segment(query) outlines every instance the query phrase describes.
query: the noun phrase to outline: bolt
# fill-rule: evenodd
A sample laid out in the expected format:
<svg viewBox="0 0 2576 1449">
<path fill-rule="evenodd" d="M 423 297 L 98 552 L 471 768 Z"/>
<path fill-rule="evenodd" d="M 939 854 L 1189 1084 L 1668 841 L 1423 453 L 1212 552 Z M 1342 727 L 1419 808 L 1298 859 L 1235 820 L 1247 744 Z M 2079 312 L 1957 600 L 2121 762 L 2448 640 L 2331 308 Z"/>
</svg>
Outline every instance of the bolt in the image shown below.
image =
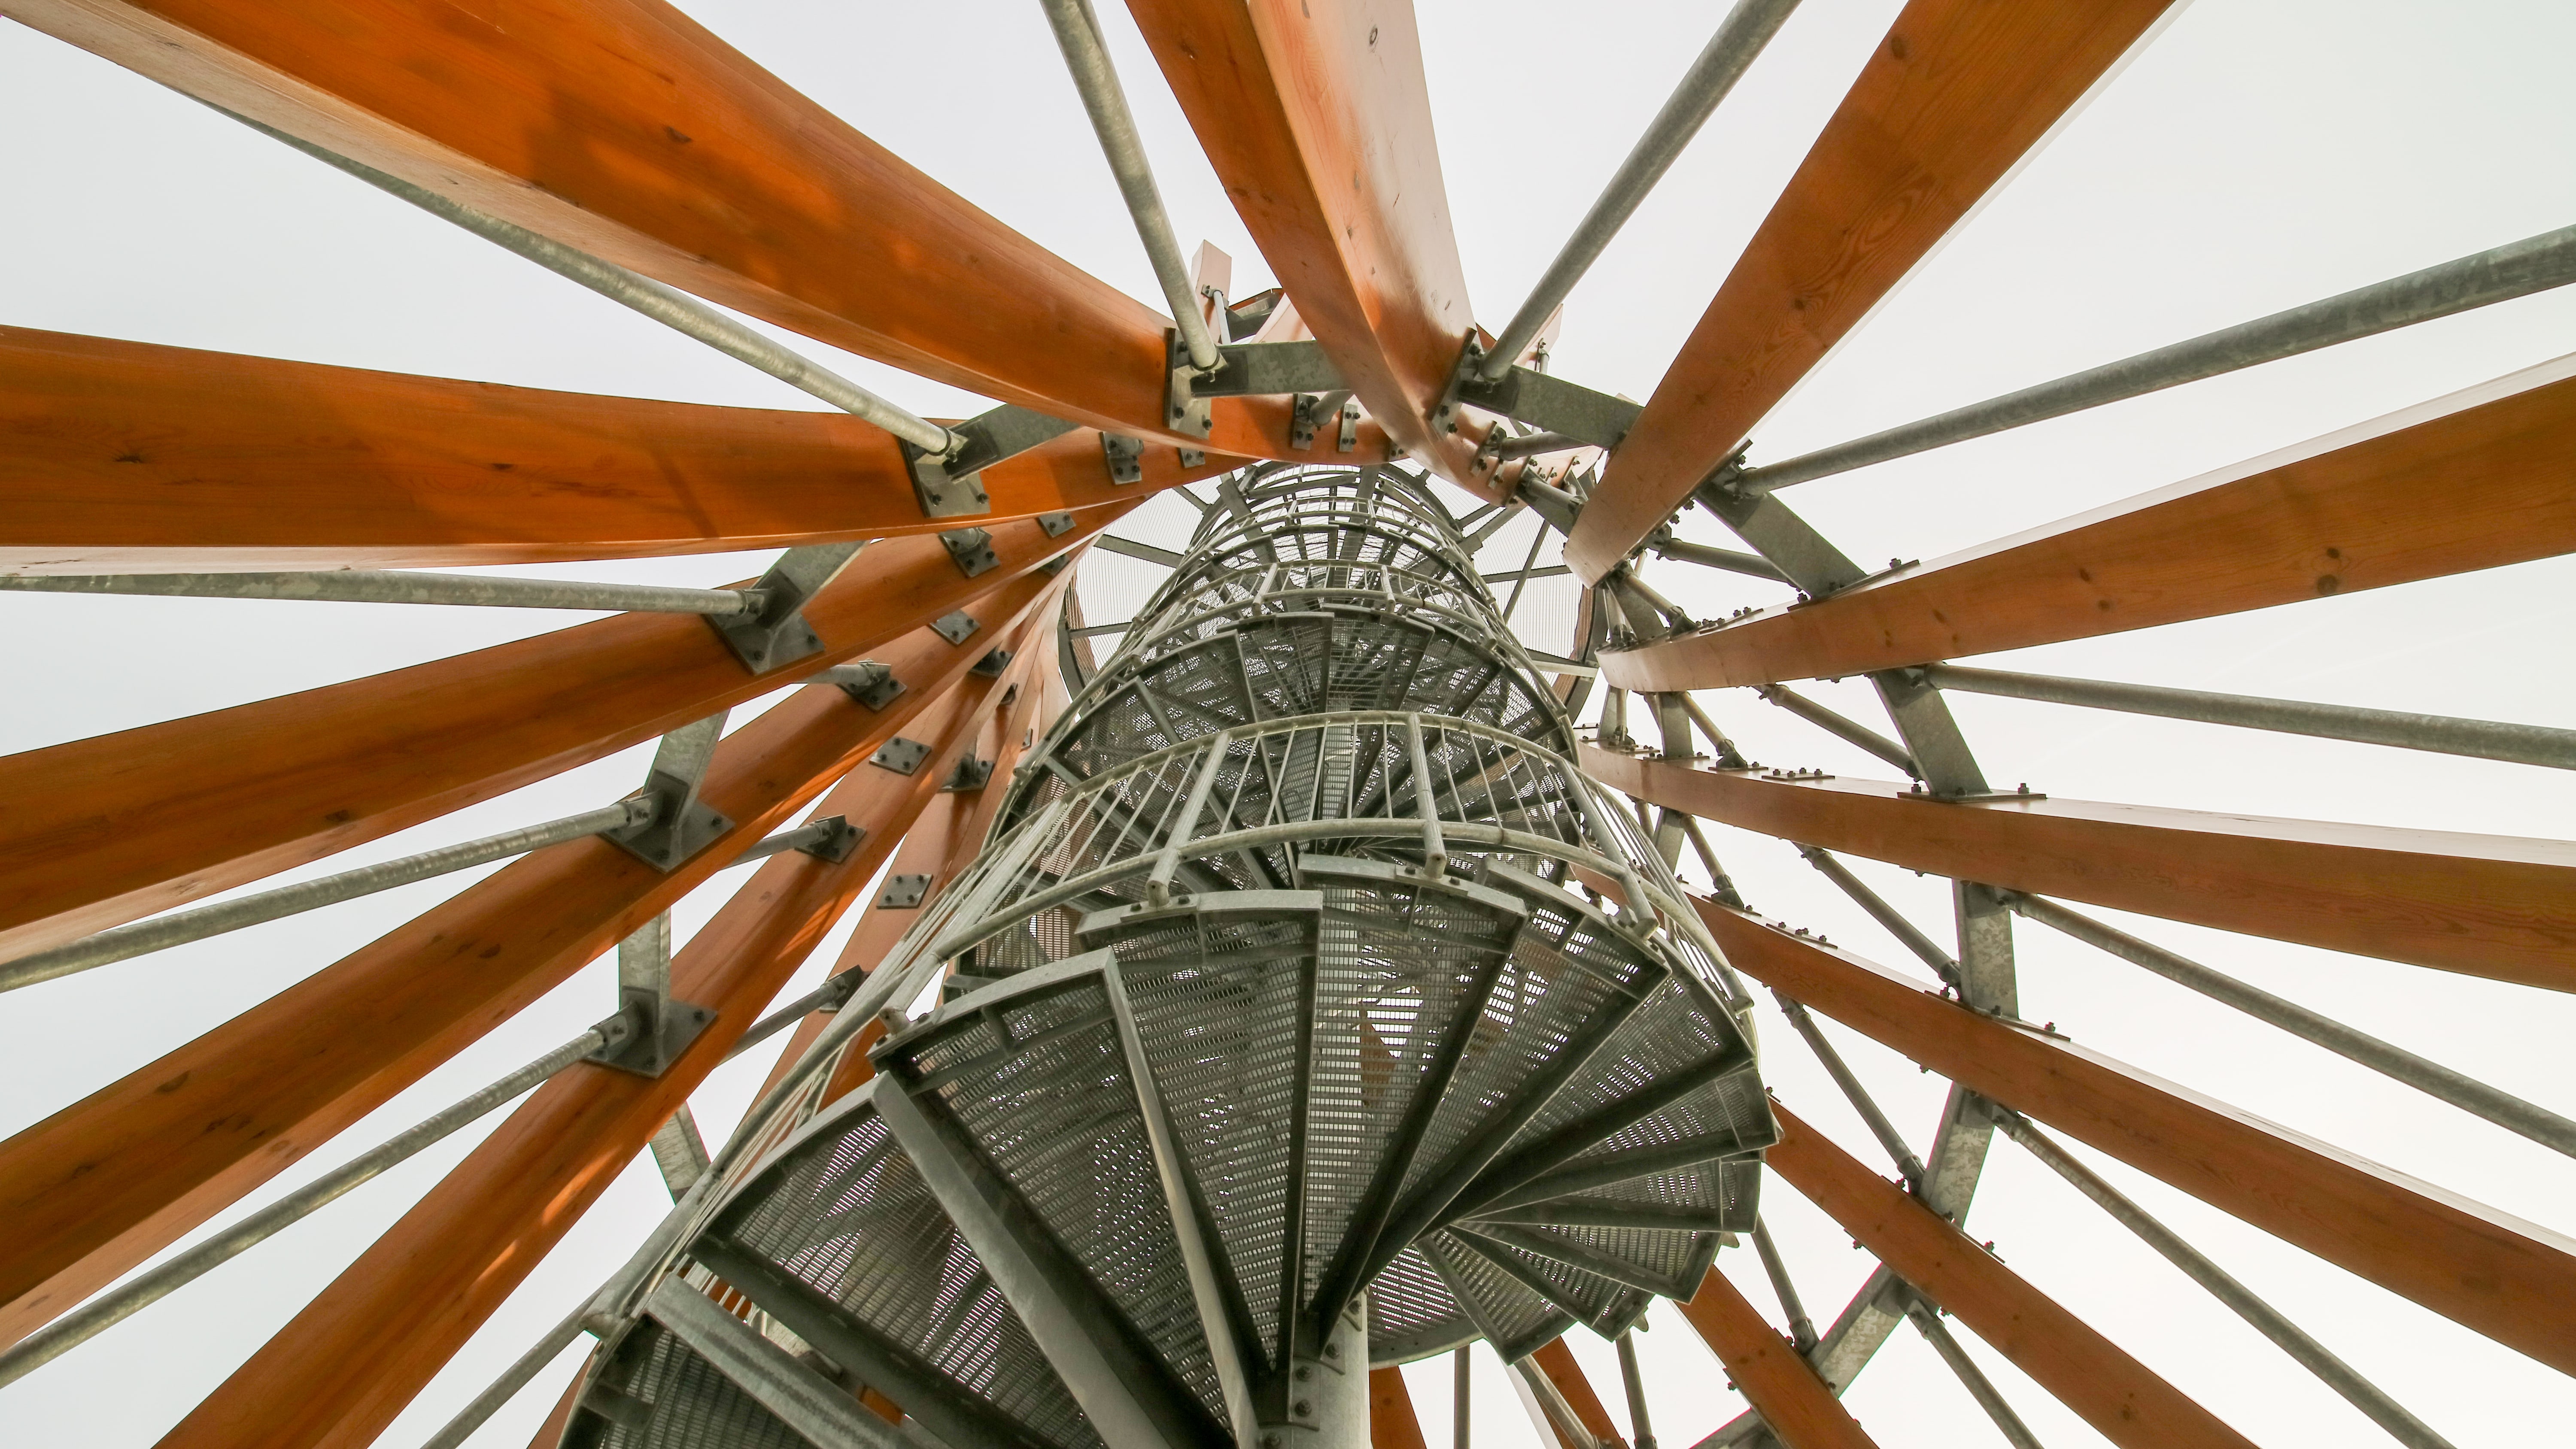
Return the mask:
<svg viewBox="0 0 2576 1449">
<path fill-rule="evenodd" d="M 1312 1365 L 1299 1364 L 1294 1371 L 1294 1378 L 1301 1383 L 1311 1380 L 1312 1376 Z"/>
<path fill-rule="evenodd" d="M 1310 1403 L 1305 1400 L 1297 1400 L 1292 1407 L 1294 1412 L 1297 1416 L 1304 1417 L 1311 1415 L 1312 1411 Z"/>
</svg>

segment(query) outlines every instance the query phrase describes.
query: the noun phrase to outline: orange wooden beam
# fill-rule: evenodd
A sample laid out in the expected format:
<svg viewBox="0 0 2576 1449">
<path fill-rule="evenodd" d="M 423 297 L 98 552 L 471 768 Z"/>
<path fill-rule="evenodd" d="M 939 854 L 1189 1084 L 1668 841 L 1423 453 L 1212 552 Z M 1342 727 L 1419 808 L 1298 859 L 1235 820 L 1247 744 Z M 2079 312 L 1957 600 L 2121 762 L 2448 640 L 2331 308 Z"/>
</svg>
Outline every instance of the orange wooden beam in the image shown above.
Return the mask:
<svg viewBox="0 0 2576 1449">
<path fill-rule="evenodd" d="M 1625 1440 L 1562 1337 L 1536 1348 L 1529 1358 L 1535 1367 L 1551 1382 L 1595 1441 L 1605 1449 L 1628 1449 Z"/>
<path fill-rule="evenodd" d="M 1429 1449 L 1400 1367 L 1386 1366 L 1369 1370 L 1371 1449 Z"/>
<path fill-rule="evenodd" d="M 984 617 L 980 604 L 1113 521 L 1124 507 L 1088 509 L 1060 539 L 1028 520 L 991 528 L 999 565 L 969 580 L 935 537 L 900 538 L 873 545 L 803 610 L 827 649 L 755 677 L 704 620 L 684 615 L 627 614 L 468 654 L 244 706 L 0 758 L 0 960 L 58 943 L 351 847 L 571 768 L 767 693 L 817 669 L 862 656 L 960 607 Z M 958 653 L 989 648 L 991 618 Z"/>
<path fill-rule="evenodd" d="M 2576 501 L 2565 481 L 2576 468 L 2576 357 L 2570 357 L 2134 498 L 1863 583 L 1813 605 L 1759 611 L 1732 624 L 1601 657 L 1604 681 L 1619 688 L 1664 691 L 1845 675 L 2176 623 L 2549 557 L 2576 550 Z"/>
<path fill-rule="evenodd" d="M 1431 419 L 1473 326 L 1427 96 L 1420 35 L 1409 0 L 1252 0 L 1245 4 L 1208 5 L 1179 0 L 1129 0 L 1131 10 L 1229 195 L 1304 324 L 1338 365 L 1345 381 L 1397 443 L 1451 481 L 1487 494 L 1493 486 L 1472 471 L 1476 440 L 1435 431 Z"/>
<path fill-rule="evenodd" d="M 712 407 L 436 379 L 0 327 L 0 574 L 448 566 L 667 555 L 934 532 L 993 521 L 925 518 L 891 437 L 844 413 Z M 1084 429 L 983 471 L 995 519 L 1118 503 L 1241 465 L 1223 454 L 1184 470 L 1174 449 L 1148 449 L 1140 485 L 1110 483 L 1097 434 Z"/>
<path fill-rule="evenodd" d="M 1770 1169 L 1839 1223 L 1901 1278 L 1926 1293 L 2113 1443 L 2147 1449 L 2253 1449 L 2246 1439 L 2015 1273 L 1921 1201 L 1872 1173 L 1829 1140 L 1774 1103 L 1783 1138 L 1764 1154 Z"/>
<path fill-rule="evenodd" d="M 1950 877 L 2433 968 L 2576 992 L 2576 843 L 2044 798 L 1951 804 L 1911 796 L 1898 783 L 1844 778 L 1774 782 L 1753 771 L 1710 771 L 1584 745 L 1581 763 L 1594 778 L 1649 802 L 1750 830 Z"/>
<path fill-rule="evenodd" d="M 2190 1092 L 2065 1040 L 1985 1017 L 1941 998 L 1933 986 L 1704 900 L 1693 900 L 1727 958 L 1740 971 L 1889 1046 L 1959 1085 L 2019 1110 L 2297 1246 L 2564 1372 L 2576 1372 L 2576 1241 Z M 1988 1329 L 1955 1296 L 1883 1247 L 1889 1267 L 1926 1288 L 2002 1351 L 2011 1325 Z M 1810 1189 L 1812 1157 L 1774 1147 L 1767 1160 L 1865 1241 L 1860 1221 Z M 1985 1256 L 1960 1237 L 1970 1259 Z"/>
<path fill-rule="evenodd" d="M 696 886 L 882 744 L 968 668 L 975 656 L 924 630 L 882 656 L 913 682 L 910 693 L 873 715 L 834 688 L 796 691 L 721 743 L 702 786 L 702 799 L 737 822 L 731 831 L 667 875 L 600 838 L 569 842 L 522 858 L 446 902 L 229 1022 L 0 1144 L 0 1219 L 12 1225 L 0 1248 L 0 1344 L 13 1341 L 230 1204 L 543 994 Z M 1019 579 L 993 602 L 987 639 L 999 640 L 1070 577 Z"/>
<path fill-rule="evenodd" d="M 279 1449 L 369 1445 L 583 1215 L 726 1054 L 884 863 L 915 818 L 938 796 L 942 775 L 928 762 L 911 777 L 861 766 L 828 791 L 816 813 L 841 815 L 870 833 L 848 860 L 837 865 L 795 852 L 772 857 L 673 958 L 674 997 L 717 1008 L 715 1021 L 659 1079 L 591 1066 L 564 1072 L 541 1087 L 365 1253 L 161 1441 L 165 1449 L 255 1443 Z M 938 742 L 930 761 L 944 763 L 986 729 L 987 703 L 1005 683 L 969 677 L 926 705 L 905 728 Z M 1023 647 L 1038 621 L 1029 619 L 1016 633 Z"/>
<path fill-rule="evenodd" d="M 183 92 L 705 298 L 905 370 L 1094 427 L 1252 457 L 1286 449 L 1289 398 L 1225 400 L 1207 442 L 1169 432 L 1164 419 L 1166 318 L 1020 235 L 894 156 L 661 0 L 498 0 L 464 12 L 443 0 L 386 0 L 355 7 L 326 0 L 14 0 L 10 16 Z"/>
<path fill-rule="evenodd" d="M 1740 447 L 1749 432 L 2069 114 L 2166 12 L 2172 0 L 1909 0 L 1756 233 L 1617 451 L 1566 545 L 1567 564 L 1589 582 L 1613 568 Z"/>
<path fill-rule="evenodd" d="M 1717 1269 L 1711 1267 L 1694 1297 L 1677 1306 L 1772 1432 L 1790 1449 L 1876 1449 L 1870 1438 L 1786 1337 L 1774 1329 Z"/>
</svg>

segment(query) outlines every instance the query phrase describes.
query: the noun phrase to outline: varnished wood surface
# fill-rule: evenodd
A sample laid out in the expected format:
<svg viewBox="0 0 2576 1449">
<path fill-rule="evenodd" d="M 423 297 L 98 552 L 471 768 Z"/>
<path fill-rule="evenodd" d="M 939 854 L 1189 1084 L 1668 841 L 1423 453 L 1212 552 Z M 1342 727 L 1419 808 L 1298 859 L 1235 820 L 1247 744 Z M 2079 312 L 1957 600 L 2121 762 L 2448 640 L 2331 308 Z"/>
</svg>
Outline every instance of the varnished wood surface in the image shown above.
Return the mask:
<svg viewBox="0 0 2576 1449">
<path fill-rule="evenodd" d="M 1453 482 L 1490 495 L 1492 485 L 1469 470 L 1476 443 L 1464 434 L 1434 433 L 1430 419 L 1473 325 L 1427 96 L 1420 37 L 1409 0 L 1253 0 L 1247 4 L 1206 5 L 1180 0 L 1130 0 L 1130 7 L 1225 188 L 1305 326 L 1332 356 L 1359 399 L 1407 452 Z"/>
<path fill-rule="evenodd" d="M 1636 649 L 1602 653 L 1603 680 L 1615 687 L 1661 691 L 1832 677 L 2090 637 L 2292 603 L 2562 555 L 2576 544 L 2576 355 L 2265 456 L 1866 582 L 1812 605 L 1768 609 L 1729 624 Z"/>
<path fill-rule="evenodd" d="M 1368 1377 L 1370 1404 L 1369 1418 L 1372 1449 L 1429 1449 L 1400 1368 L 1389 1366 L 1370 1369 Z"/>
<path fill-rule="evenodd" d="M 968 580 L 935 537 L 900 538 L 872 545 L 805 609 L 827 650 L 754 677 L 702 618 L 678 615 L 622 615 L 468 654 L 256 703 L 0 758 L 0 956 L 35 950 L 307 862 L 593 760 L 883 646 L 960 607 L 984 619 L 983 599 L 1009 589 L 1043 560 L 1070 549 L 1123 513 L 1124 505 L 1086 510 L 1069 533 L 1052 540 L 1031 520 L 993 526 L 998 566 Z M 963 648 L 977 654 L 990 647 L 991 619 Z"/>
<path fill-rule="evenodd" d="M 694 294 L 904 370 L 1099 428 L 1201 446 L 1164 428 L 1164 316 L 1030 241 L 904 162 L 661 0 L 363 0 L 14 0 L 10 16 L 177 89 Z M 1286 446 L 1285 398 L 1219 402 L 1212 449 L 1254 455 Z"/>
<path fill-rule="evenodd" d="M 221 1210 L 528 1005 L 710 876 L 882 744 L 980 657 L 921 629 L 882 656 L 918 681 L 882 713 L 870 713 L 836 689 L 799 690 L 724 739 L 702 786 L 704 800 L 736 821 L 733 830 L 667 875 L 597 837 L 566 843 L 524 857 L 322 971 L 0 1144 L 0 1215 L 13 1229 L 0 1244 L 0 1344 L 16 1339 Z M 998 639 L 1063 584 L 1040 574 L 1017 581 L 996 600 L 988 637 Z"/>
<path fill-rule="evenodd" d="M 2047 798 L 1951 804 L 1908 797 L 1899 783 L 1847 778 L 1787 782 L 1762 779 L 1760 771 L 1713 771 L 1586 746 L 1581 750 L 1585 770 L 1617 789 L 1703 818 L 1934 874 L 2347 952 L 2564 991 L 2576 991 L 2576 843 Z"/>
<path fill-rule="evenodd" d="M 1696 908 L 1735 968 L 1904 1054 L 1932 1071 L 2074 1137 L 2287 1242 L 2564 1372 L 2576 1371 L 2576 1241 L 2223 1104 L 2067 1041 L 1988 1018 L 1942 998 L 1933 986 L 1702 899 Z M 1771 1166 L 1869 1244 L 1880 1224 L 1910 1220 L 1886 1206 L 1902 1192 L 1871 1177 L 1873 1191 L 1840 1198 L 1813 1154 L 1786 1139 L 1767 1156 Z M 1937 1281 L 1919 1276 L 1909 1247 L 1894 1239 L 1878 1251 L 1894 1270 L 1926 1287 L 2000 1349 L 2004 1345 Z M 1925 1251 L 1943 1241 L 1932 1226 L 1914 1219 L 1914 1231 Z M 1952 1247 L 1983 1257 L 1962 1237 Z"/>
<path fill-rule="evenodd" d="M 1875 1442 L 1857 1423 L 1786 1337 L 1774 1328 L 1717 1268 L 1711 1267 L 1694 1297 L 1677 1307 L 1719 1362 L 1721 1367 L 1787 1449 L 1875 1449 Z"/>
<path fill-rule="evenodd" d="M 1172 447 L 1147 448 L 1139 485 L 1110 483 L 1097 434 L 1083 429 L 983 471 L 993 517 L 926 519 L 894 439 L 845 413 L 700 406 L 447 380 L 0 327 L 0 572 L 41 574 L 447 566 L 658 556 L 924 533 L 1121 502 L 1243 465 L 1222 453 L 1186 470 Z"/>
<path fill-rule="evenodd" d="M 1541 1346 L 1530 1355 L 1531 1362 L 1543 1373 L 1603 1449 L 1629 1449 L 1602 1400 L 1561 1336 Z"/>
<path fill-rule="evenodd" d="M 1774 1105 L 1783 1136 L 1764 1156 L 1771 1170 L 1847 1230 L 1903 1280 L 1919 1288 L 2115 1444 L 2134 1449 L 2252 1449 L 2252 1443 L 2042 1292 L 1902 1188 L 1878 1176 L 1785 1108 Z"/>
<path fill-rule="evenodd" d="M 1613 568 L 1740 446 L 1765 415 L 1891 292 L 2156 24 L 2172 0 L 1911 0 L 1891 27 L 1720 288 L 1617 452 L 1566 547 L 1567 562 L 1588 582 Z"/>
</svg>

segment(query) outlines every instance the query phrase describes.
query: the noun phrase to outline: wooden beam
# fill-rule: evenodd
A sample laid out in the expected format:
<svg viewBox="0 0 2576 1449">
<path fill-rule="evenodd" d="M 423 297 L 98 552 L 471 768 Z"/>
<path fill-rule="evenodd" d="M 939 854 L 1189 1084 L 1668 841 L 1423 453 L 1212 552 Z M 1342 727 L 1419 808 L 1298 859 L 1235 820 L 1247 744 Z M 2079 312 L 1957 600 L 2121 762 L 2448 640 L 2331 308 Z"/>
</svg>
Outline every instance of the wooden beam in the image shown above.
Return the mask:
<svg viewBox="0 0 2576 1449">
<path fill-rule="evenodd" d="M 1790 1449 L 1876 1449 L 1870 1438 L 1786 1337 L 1774 1329 L 1716 1268 L 1711 1267 L 1693 1299 L 1676 1305 L 1771 1431 Z"/>
<path fill-rule="evenodd" d="M 576 1223 L 727 1053 L 885 862 L 914 819 L 939 796 L 940 775 L 926 765 L 910 777 L 863 766 L 845 775 L 816 808 L 869 831 L 858 850 L 839 865 L 792 852 L 771 858 L 672 959 L 673 996 L 718 1009 L 717 1019 L 659 1079 L 594 1066 L 568 1071 L 547 1082 L 313 1301 L 160 1441 L 162 1449 L 254 1443 L 279 1449 L 369 1445 Z M 905 728 L 938 743 L 931 759 L 945 761 L 985 730 L 989 702 L 1005 683 L 969 676 L 926 705 Z M 1016 633 L 1023 645 L 1039 621 L 1031 618 Z"/>
<path fill-rule="evenodd" d="M 1619 448 L 1566 545 L 1566 559 L 1588 583 L 1614 568 L 1742 445 L 1748 433 L 2103 81 L 2166 12 L 2172 0 L 1909 0 L 1737 262 Z"/>
<path fill-rule="evenodd" d="M 881 745 L 970 666 L 975 656 L 924 630 L 882 656 L 915 684 L 881 713 L 870 713 L 837 689 L 798 690 L 723 741 L 702 786 L 702 799 L 737 822 L 732 830 L 667 875 L 606 840 L 588 838 L 531 854 L 231 1021 L 0 1143 L 0 1218 L 12 1226 L 0 1249 L 0 1344 L 12 1342 L 232 1203 L 536 999 L 686 894 Z M 988 637 L 998 639 L 1067 582 L 1042 575 L 1017 581 L 996 600 Z"/>
<path fill-rule="evenodd" d="M 1228 454 L 1184 470 L 1174 449 L 1146 449 L 1140 485 L 1111 484 L 1096 433 L 1080 430 L 983 471 L 993 517 L 926 519 L 892 438 L 847 413 L 711 407 L 436 379 L 0 327 L 0 575 L 449 566 L 669 555 L 933 532 L 1120 502 L 1242 465 Z"/>
<path fill-rule="evenodd" d="M 1733 623 L 1601 658 L 1604 681 L 1624 689 L 1668 691 L 1854 674 L 2210 617 L 2550 557 L 2576 550 L 2576 496 L 2565 484 L 2576 465 L 2576 356 L 2567 357 L 2284 450 L 1921 565 L 1873 578 L 1813 605 L 1763 610 Z"/>
<path fill-rule="evenodd" d="M 1765 1153 L 1766 1166 L 1841 1225 L 1898 1275 L 1958 1318 L 2112 1442 L 2137 1449 L 2253 1449 L 2250 1442 L 2023 1279 L 1959 1229 L 1901 1188 L 1874 1175 L 1828 1139 L 1775 1103 L 1783 1138 Z"/>
<path fill-rule="evenodd" d="M 1286 449 L 1288 398 L 1225 400 L 1207 442 L 1169 431 L 1164 416 L 1166 318 L 1013 231 L 885 150 L 661 0 L 503 0 L 464 13 L 442 0 L 390 0 L 354 8 L 319 0 L 16 0 L 10 16 L 171 87 L 686 291 L 907 371 L 1094 427 L 1252 457 Z"/>
<path fill-rule="evenodd" d="M 1429 1449 L 1400 1368 L 1395 1366 L 1373 1367 L 1369 1372 L 1370 1417 L 1371 1449 Z"/>
<path fill-rule="evenodd" d="M 1123 514 L 1124 506 L 1089 510 L 1059 539 L 1029 520 L 990 529 L 999 565 L 968 579 L 936 538 L 901 538 L 874 545 L 803 610 L 826 650 L 756 677 L 701 618 L 626 614 L 472 653 L 216 712 L 0 758 L 0 959 L 48 946 L 305 863 L 577 766 L 767 693 L 827 665 L 857 659 L 960 607 L 985 620 L 987 632 L 955 652 L 983 653 L 995 621 L 977 601 L 1005 590 Z"/>
<path fill-rule="evenodd" d="M 1262 0 L 1214 6 L 1179 0 L 1129 0 L 1131 10 L 1221 181 L 1303 322 L 1338 365 L 1347 384 L 1398 444 L 1450 481 L 1491 497 L 1494 487 L 1471 468 L 1477 441 L 1435 429 L 1432 419 L 1473 325 L 1430 113 L 1419 33 L 1410 0 Z"/>
<path fill-rule="evenodd" d="M 1734 967 L 1984 1096 L 2002 1102 L 2274 1235 L 2563 1372 L 2576 1372 L 2576 1241 L 2186 1090 L 2066 1040 L 1978 1014 L 1939 997 L 1936 987 L 1696 897 L 1693 903 Z M 1809 1188 L 1799 1150 L 1774 1147 L 1767 1160 L 1857 1234 L 1862 1226 Z M 1969 1309 L 1889 1249 L 1880 1256 L 1965 1318 Z M 1993 1331 L 1968 1319 L 1991 1344 L 2010 1352 Z"/>
<path fill-rule="evenodd" d="M 1628 1449 L 1626 1442 L 1561 1336 L 1539 1347 L 1530 1354 L 1531 1363 L 1548 1379 L 1601 1449 Z"/>
<path fill-rule="evenodd" d="M 1898 783 L 1844 778 L 1774 782 L 1757 771 L 1712 771 L 1584 745 L 1580 759 L 1593 777 L 1648 802 L 1777 837 L 1959 879 L 2363 955 L 2564 991 L 2576 991 L 2576 843 L 2044 798 L 1946 804 L 1912 796 Z"/>
</svg>

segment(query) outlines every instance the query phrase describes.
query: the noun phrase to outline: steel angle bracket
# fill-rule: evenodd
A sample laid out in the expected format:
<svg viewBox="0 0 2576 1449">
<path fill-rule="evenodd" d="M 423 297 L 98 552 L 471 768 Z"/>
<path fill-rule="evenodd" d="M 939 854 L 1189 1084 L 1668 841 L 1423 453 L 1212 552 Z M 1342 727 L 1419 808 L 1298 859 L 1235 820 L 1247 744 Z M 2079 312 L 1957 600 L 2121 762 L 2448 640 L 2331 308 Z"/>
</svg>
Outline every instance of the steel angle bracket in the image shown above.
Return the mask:
<svg viewBox="0 0 2576 1449">
<path fill-rule="evenodd" d="M 742 614 L 702 616 L 755 675 L 824 650 L 823 642 L 801 614 L 806 603 L 844 569 L 864 545 L 860 541 L 790 548 L 762 576 L 751 591 L 762 601 L 759 610 Z"/>
<path fill-rule="evenodd" d="M 1143 476 L 1142 461 L 1144 442 L 1136 437 L 1104 432 L 1100 434 L 1105 469 L 1114 485 L 1125 485 L 1140 482 Z"/>
<path fill-rule="evenodd" d="M 1073 514 L 1067 511 L 1038 514 L 1035 520 L 1049 538 L 1060 537 L 1074 526 Z"/>
<path fill-rule="evenodd" d="M 836 815 L 809 822 L 808 828 L 818 828 L 822 831 L 818 838 L 796 848 L 800 852 L 832 864 L 845 863 L 864 840 L 868 832 L 863 828 L 851 825 L 844 816 Z"/>
<path fill-rule="evenodd" d="M 667 874 L 733 829 L 733 819 L 701 801 L 699 791 L 726 716 L 721 712 L 664 735 L 639 796 L 651 804 L 651 813 L 637 823 L 602 832 L 600 836 Z"/>
<path fill-rule="evenodd" d="M 973 578 L 997 566 L 1000 560 L 992 545 L 990 532 L 982 527 L 942 532 L 939 539 L 966 578 Z"/>
<path fill-rule="evenodd" d="M 620 988 L 620 1011 L 614 1019 L 625 1022 L 628 1028 L 623 1038 L 589 1053 L 587 1061 L 650 1078 L 659 1078 L 719 1015 L 715 1010 L 682 1000 L 664 998 L 649 988 L 628 986 Z"/>
<path fill-rule="evenodd" d="M 1305 341 L 1220 345 L 1221 365 L 1212 373 L 1192 376 L 1191 393 L 1196 398 L 1338 393 L 1346 388 L 1340 373 L 1319 342 Z"/>
<path fill-rule="evenodd" d="M 1476 381 L 1477 371 L 1484 357 L 1484 347 L 1472 327 L 1466 336 L 1446 388 L 1431 414 L 1430 423 L 1435 433 L 1454 434 L 1460 430 L 1460 403 L 1467 401 L 1466 390 Z"/>
<path fill-rule="evenodd" d="M 1171 431 L 1205 439 L 1212 432 L 1213 416 L 1211 404 L 1196 391 L 1201 376 L 1189 359 L 1186 348 L 1176 329 L 1166 329 L 1167 387 L 1165 421 Z"/>
<path fill-rule="evenodd" d="M 1642 411 L 1641 405 L 1517 365 L 1499 379 L 1487 381 L 1470 373 L 1456 385 L 1456 400 L 1605 449 L 1617 447 Z"/>
<path fill-rule="evenodd" d="M 953 645 L 961 645 L 980 628 L 979 622 L 970 615 L 960 609 L 933 621 L 929 627 Z"/>
<path fill-rule="evenodd" d="M 1075 428 L 1075 423 L 1006 403 L 948 429 L 958 441 L 952 453 L 937 454 L 898 439 L 925 517 L 937 518 L 978 515 L 991 512 L 990 498 L 979 477 L 983 469 L 1032 449 Z"/>
<path fill-rule="evenodd" d="M 1010 649 L 997 647 L 989 651 L 969 669 L 971 674 L 988 679 L 998 678 L 1016 655 Z"/>
<path fill-rule="evenodd" d="M 971 793 L 983 789 L 989 781 L 996 763 L 990 760 L 978 760 L 970 754 L 960 758 L 941 788 L 942 793 Z"/>
<path fill-rule="evenodd" d="M 826 672 L 815 681 L 838 686 L 854 701 L 873 712 L 880 712 L 908 688 L 894 676 L 889 666 L 877 661 L 864 661 L 856 665 L 844 666 Z"/>
</svg>

